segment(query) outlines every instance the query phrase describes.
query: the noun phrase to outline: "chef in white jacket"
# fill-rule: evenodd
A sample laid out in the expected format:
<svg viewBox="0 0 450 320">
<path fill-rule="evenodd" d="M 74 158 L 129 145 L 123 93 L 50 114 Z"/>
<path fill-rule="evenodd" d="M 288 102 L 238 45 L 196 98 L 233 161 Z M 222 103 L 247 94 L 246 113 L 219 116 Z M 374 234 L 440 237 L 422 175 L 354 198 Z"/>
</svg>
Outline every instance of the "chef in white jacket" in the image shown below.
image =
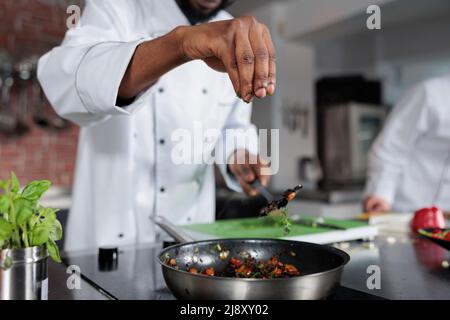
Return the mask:
<svg viewBox="0 0 450 320">
<path fill-rule="evenodd" d="M 409 91 L 394 109 L 384 129 L 371 150 L 369 164 L 369 176 L 364 204 L 366 212 L 413 212 L 419 209 L 436 205 L 446 211 L 450 211 L 450 74 L 425 81 Z"/>
<path fill-rule="evenodd" d="M 261 174 L 261 168 L 265 166 L 259 158 L 254 161 L 258 148 L 256 129 L 250 122 L 251 100 L 273 94 L 275 90 L 275 53 L 268 29 L 251 17 L 234 19 L 223 10 L 229 1 L 221 0 L 92 0 L 87 2 L 79 26 L 68 31 L 62 44 L 43 56 L 39 61 L 38 77 L 46 95 L 58 114 L 81 126 L 73 194 L 73 202 L 67 227 L 65 249 L 69 251 L 95 248 L 103 246 L 152 242 L 160 233 L 150 219 L 159 214 L 177 224 L 212 222 L 215 215 L 214 203 L 215 195 L 213 166 L 210 161 L 213 155 L 230 187 L 254 196 L 256 192 L 249 183 L 257 177 L 266 185 L 269 177 Z M 192 146 L 187 152 L 188 160 L 181 163 L 177 159 L 181 140 L 190 141 Z M 234 130 L 246 139 L 229 138 L 225 133 Z"/>
</svg>

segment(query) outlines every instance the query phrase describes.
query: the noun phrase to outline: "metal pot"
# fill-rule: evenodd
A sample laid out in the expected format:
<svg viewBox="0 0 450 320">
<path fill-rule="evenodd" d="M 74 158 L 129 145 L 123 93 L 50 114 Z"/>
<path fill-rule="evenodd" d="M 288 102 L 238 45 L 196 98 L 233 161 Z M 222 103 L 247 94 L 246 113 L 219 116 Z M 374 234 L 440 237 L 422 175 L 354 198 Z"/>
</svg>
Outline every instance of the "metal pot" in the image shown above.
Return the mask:
<svg viewBox="0 0 450 320">
<path fill-rule="evenodd" d="M 6 249 L 1 251 L 0 258 L 0 265 L 4 267 L 0 269 L 0 300 L 47 300 L 48 296 L 48 280 L 47 261 L 48 253 L 45 246 L 35 246 L 35 247 L 16 249 Z M 8 268 L 7 264 L 11 264 Z"/>
</svg>

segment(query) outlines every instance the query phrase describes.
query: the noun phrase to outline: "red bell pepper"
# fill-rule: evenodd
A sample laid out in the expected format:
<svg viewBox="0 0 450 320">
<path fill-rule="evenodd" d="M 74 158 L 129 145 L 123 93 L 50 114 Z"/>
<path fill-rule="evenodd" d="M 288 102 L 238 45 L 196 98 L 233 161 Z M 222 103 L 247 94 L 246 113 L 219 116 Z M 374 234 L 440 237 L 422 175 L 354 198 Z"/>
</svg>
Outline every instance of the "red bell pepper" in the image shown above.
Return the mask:
<svg viewBox="0 0 450 320">
<path fill-rule="evenodd" d="M 417 211 L 411 223 L 411 230 L 416 233 L 417 233 L 419 229 L 432 228 L 445 228 L 445 221 L 443 213 L 439 208 L 435 207 L 425 208 Z"/>
</svg>

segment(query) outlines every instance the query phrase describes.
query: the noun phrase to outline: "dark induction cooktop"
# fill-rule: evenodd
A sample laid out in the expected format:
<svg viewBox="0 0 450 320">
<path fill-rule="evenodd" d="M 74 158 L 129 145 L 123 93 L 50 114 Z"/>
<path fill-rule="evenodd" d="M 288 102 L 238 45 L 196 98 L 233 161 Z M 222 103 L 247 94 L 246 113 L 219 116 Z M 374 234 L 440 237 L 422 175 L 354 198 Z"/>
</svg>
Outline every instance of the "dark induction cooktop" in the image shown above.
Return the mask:
<svg viewBox="0 0 450 320">
<path fill-rule="evenodd" d="M 119 250 L 118 258 L 115 263 L 106 263 L 100 259 L 97 253 L 89 253 L 74 255 L 63 259 L 65 264 L 70 265 L 78 265 L 85 280 L 98 289 L 101 290 L 113 299 L 126 300 L 171 300 L 175 299 L 166 286 L 162 275 L 161 268 L 156 259 L 157 256 L 161 249 L 162 245 L 157 244 L 148 246 L 136 248 L 132 247 Z M 329 297 L 330 300 L 371 300 L 380 298 L 369 294 L 347 288 L 341 286 L 336 290 L 335 294 Z"/>
</svg>

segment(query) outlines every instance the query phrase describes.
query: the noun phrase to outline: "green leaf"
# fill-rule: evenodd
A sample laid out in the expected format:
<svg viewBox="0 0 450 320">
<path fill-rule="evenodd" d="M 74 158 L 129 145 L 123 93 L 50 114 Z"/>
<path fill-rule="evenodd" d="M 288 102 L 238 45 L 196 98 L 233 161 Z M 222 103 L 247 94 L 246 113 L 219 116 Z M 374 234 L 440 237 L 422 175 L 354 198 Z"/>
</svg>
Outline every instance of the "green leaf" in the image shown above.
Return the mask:
<svg viewBox="0 0 450 320">
<path fill-rule="evenodd" d="M 38 227 L 44 227 L 48 229 L 50 233 L 51 228 L 52 229 L 54 221 L 56 220 L 56 214 L 57 210 L 50 208 L 39 207 L 37 208 L 38 214 L 34 214 L 30 217 L 29 222 L 29 226 L 31 230 Z"/>
<path fill-rule="evenodd" d="M 0 240 L 8 240 L 11 236 L 14 228 L 12 224 L 3 219 L 0 219 Z"/>
<path fill-rule="evenodd" d="M 59 250 L 56 244 L 53 240 L 50 239 L 46 244 L 50 257 L 56 262 L 60 263 L 62 262 L 60 257 Z"/>
<path fill-rule="evenodd" d="M 31 245 L 36 246 L 42 245 L 48 241 L 49 239 L 49 228 L 45 226 L 39 226 L 32 230 L 31 239 Z"/>
<path fill-rule="evenodd" d="M 29 220 L 29 226 L 31 230 L 35 228 L 35 226 L 36 226 L 40 223 L 40 219 L 38 213 L 37 215 L 36 213 L 32 215 Z"/>
<path fill-rule="evenodd" d="M 0 180 L 0 189 L 1 189 L 5 192 L 9 191 L 9 189 L 10 181 L 8 180 Z"/>
<path fill-rule="evenodd" d="M 62 236 L 62 227 L 61 223 L 57 220 L 55 220 L 49 234 L 49 238 L 54 241 L 56 241 L 61 240 Z"/>
<path fill-rule="evenodd" d="M 39 207 L 38 209 L 40 216 L 38 225 L 39 224 L 40 226 L 44 226 L 50 231 L 53 226 L 53 224 L 56 219 L 56 212 L 58 211 L 51 208 L 47 208 Z"/>
<path fill-rule="evenodd" d="M 23 189 L 22 193 L 22 197 L 32 201 L 38 201 L 46 191 L 50 188 L 51 184 L 51 182 L 47 180 L 40 180 L 38 181 L 34 181 L 29 184 Z"/>
<path fill-rule="evenodd" d="M 10 201 L 8 197 L 4 195 L 2 196 L 0 196 L 0 213 L 7 213 L 9 210 L 10 205 Z"/>
<path fill-rule="evenodd" d="M 14 206 L 16 210 L 16 224 L 22 227 L 23 228 L 32 215 L 33 213 L 34 206 L 32 202 L 26 199 L 21 198 L 14 200 Z"/>
<path fill-rule="evenodd" d="M 51 219 L 56 219 L 56 214 L 57 210 L 53 209 L 54 208 L 44 207 L 38 207 L 39 214 L 44 217 Z"/>
<path fill-rule="evenodd" d="M 14 172 L 11 172 L 11 192 L 14 193 L 18 193 L 20 188 L 20 184 L 18 179 Z"/>
</svg>

